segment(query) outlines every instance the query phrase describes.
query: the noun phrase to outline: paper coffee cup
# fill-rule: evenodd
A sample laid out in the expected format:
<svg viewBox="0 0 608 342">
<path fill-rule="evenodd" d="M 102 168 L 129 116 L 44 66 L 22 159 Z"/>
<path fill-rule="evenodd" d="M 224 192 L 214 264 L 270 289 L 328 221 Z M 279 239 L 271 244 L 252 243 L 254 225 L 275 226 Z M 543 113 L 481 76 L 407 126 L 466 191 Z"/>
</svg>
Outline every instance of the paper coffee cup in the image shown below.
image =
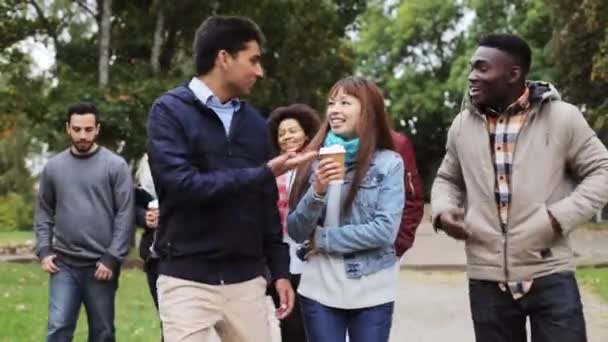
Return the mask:
<svg viewBox="0 0 608 342">
<path fill-rule="evenodd" d="M 319 158 L 321 159 L 330 158 L 334 160 L 342 166 L 341 171 L 342 171 L 341 175 L 341 179 L 344 179 L 345 175 L 345 155 L 346 151 L 342 145 L 331 145 L 333 146 L 325 147 L 321 148 L 319 152 Z"/>
</svg>

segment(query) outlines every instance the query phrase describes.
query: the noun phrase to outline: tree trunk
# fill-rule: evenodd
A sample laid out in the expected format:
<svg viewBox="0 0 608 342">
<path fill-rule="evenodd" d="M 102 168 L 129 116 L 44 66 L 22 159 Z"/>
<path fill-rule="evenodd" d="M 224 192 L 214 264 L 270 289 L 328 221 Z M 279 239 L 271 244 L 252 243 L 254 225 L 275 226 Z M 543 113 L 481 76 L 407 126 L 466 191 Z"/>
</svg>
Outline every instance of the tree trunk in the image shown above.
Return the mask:
<svg viewBox="0 0 608 342">
<path fill-rule="evenodd" d="M 157 14 L 155 28 L 153 44 L 150 59 L 150 63 L 154 72 L 159 74 L 160 68 L 160 58 L 163 41 L 164 27 L 165 21 L 164 8 L 160 7 Z"/>
<path fill-rule="evenodd" d="M 103 6 L 99 28 L 99 63 L 98 67 L 99 75 L 99 87 L 102 88 L 108 84 L 109 78 L 110 43 L 111 27 L 112 5 L 112 0 L 103 0 Z"/>
<path fill-rule="evenodd" d="M 164 42 L 159 58 L 159 62 L 161 73 L 165 74 L 171 69 L 172 61 L 176 51 L 177 47 L 178 39 L 177 34 L 178 34 L 175 22 L 169 21 L 167 31 L 168 31 L 166 40 Z"/>
</svg>

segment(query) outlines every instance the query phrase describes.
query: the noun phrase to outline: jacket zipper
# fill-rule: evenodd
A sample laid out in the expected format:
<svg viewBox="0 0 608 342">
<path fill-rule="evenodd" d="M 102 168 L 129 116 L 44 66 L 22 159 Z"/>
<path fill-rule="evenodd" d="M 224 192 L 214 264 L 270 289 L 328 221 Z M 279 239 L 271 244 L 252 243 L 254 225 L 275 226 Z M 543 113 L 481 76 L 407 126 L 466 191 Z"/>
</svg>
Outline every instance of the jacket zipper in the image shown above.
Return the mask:
<svg viewBox="0 0 608 342">
<path fill-rule="evenodd" d="M 507 215 L 507 223 L 503 229 L 504 249 L 505 247 L 504 254 L 505 276 L 505 280 L 508 281 L 509 277 L 508 267 L 507 251 L 508 244 L 507 233 L 511 221 L 510 219 L 511 205 L 509 207 L 509 211 Z M 519 140 L 522 134 L 529 124 L 529 122 L 532 117 L 533 112 L 533 108 L 530 108 L 525 121 L 519 131 L 517 135 L 512 156 L 511 165 L 514 165 L 517 148 Z M 511 196 L 511 203 L 513 202 L 513 191 L 514 169 L 512 166 L 511 175 L 510 190 Z"/>
<path fill-rule="evenodd" d="M 506 226 L 502 224 L 500 217 L 500 212 L 498 208 L 499 203 L 496 203 L 495 207 L 497 222 L 501 229 L 502 234 L 503 252 L 503 262 L 505 281 L 508 281 L 509 277 L 508 263 L 507 254 L 507 250 L 508 246 Z M 493 194 L 496 190 L 496 171 L 494 168 L 495 161 L 492 156 L 490 137 L 489 132 L 489 128 L 486 117 L 480 114 L 479 114 L 484 122 L 485 130 L 487 134 L 488 138 L 488 142 L 487 149 L 489 155 L 489 159 L 492 164 L 493 172 L 493 181 L 494 185 Z"/>
<path fill-rule="evenodd" d="M 508 251 L 508 237 L 507 233 L 510 220 L 509 219 L 511 209 L 510 205 L 509 210 L 507 217 L 507 224 L 503 225 L 500 219 L 500 212 L 496 206 L 497 215 L 499 223 L 500 224 L 503 237 L 503 260 L 505 277 L 505 281 L 508 281 L 509 277 L 508 258 L 507 249 Z M 530 118 L 533 113 L 533 109 L 531 108 L 525 121 L 517 135 L 515 146 L 512 157 L 511 164 L 514 165 L 515 158 L 515 154 L 517 150 L 517 144 L 521 135 L 524 131 L 524 129 L 528 126 Z M 512 200 L 513 195 L 512 191 L 513 187 L 513 169 L 512 169 L 510 186 L 511 200 Z M 488 128 L 486 119 L 482 115 L 487 130 Z M 491 150 L 490 153 L 490 160 L 494 163 L 491 156 Z M 493 175 L 496 177 L 496 174 Z"/>
</svg>

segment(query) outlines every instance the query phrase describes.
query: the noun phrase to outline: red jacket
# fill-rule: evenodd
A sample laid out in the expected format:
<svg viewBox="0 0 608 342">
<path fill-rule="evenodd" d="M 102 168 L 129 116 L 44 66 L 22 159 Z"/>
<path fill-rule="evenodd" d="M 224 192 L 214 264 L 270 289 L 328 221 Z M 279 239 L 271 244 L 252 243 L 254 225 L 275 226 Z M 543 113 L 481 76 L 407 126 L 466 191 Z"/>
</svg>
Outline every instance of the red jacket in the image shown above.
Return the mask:
<svg viewBox="0 0 608 342">
<path fill-rule="evenodd" d="M 418 172 L 413 146 L 407 137 L 392 130 L 392 137 L 397 152 L 402 156 L 405 166 L 405 179 L 406 199 L 402 219 L 397 237 L 395 243 L 396 254 L 400 257 L 413 245 L 415 237 L 415 232 L 422 219 L 424 210 L 424 197 L 423 184 Z"/>
</svg>

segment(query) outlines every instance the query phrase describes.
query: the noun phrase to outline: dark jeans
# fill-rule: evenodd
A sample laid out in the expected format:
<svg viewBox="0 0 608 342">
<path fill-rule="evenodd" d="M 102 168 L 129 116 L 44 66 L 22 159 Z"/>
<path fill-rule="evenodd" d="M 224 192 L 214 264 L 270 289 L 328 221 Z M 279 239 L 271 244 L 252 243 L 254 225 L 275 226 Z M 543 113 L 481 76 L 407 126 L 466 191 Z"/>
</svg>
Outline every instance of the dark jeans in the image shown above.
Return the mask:
<svg viewBox="0 0 608 342">
<path fill-rule="evenodd" d="M 46 342 L 57 342 L 71 341 L 77 322 L 81 303 L 85 306 L 88 322 L 88 341 L 115 341 L 114 312 L 114 304 L 116 291 L 118 287 L 118 273 L 114 274 L 112 281 L 99 281 L 94 278 L 96 266 L 84 267 L 73 267 L 58 261 L 59 272 L 50 275 L 48 324 Z"/>
<path fill-rule="evenodd" d="M 309 342 L 345 342 L 347 331 L 350 342 L 388 342 L 391 328 L 394 306 L 393 302 L 372 307 L 359 309 L 340 309 L 328 307 L 306 297 L 300 296 L 300 302 L 304 324 Z"/>
<path fill-rule="evenodd" d="M 516 301 L 509 292 L 502 292 L 496 282 L 469 280 L 469 291 L 472 317 L 477 342 L 527 342 L 526 317 L 530 318 L 532 342 L 587 342 L 585 323 L 579 291 L 575 277 L 572 272 L 565 272 L 553 274 L 535 279 L 530 292 Z"/>
<path fill-rule="evenodd" d="M 293 310 L 289 316 L 280 321 L 281 338 L 282 342 L 305 342 L 307 341 L 302 319 L 300 308 L 299 300 L 298 296 L 296 296 Z M 269 292 L 274 302 L 275 307 L 279 307 L 280 303 L 280 299 L 274 286 L 269 286 Z M 300 282 L 301 276 L 292 274 L 291 277 L 291 283 L 295 293 L 296 292 Z"/>
</svg>

